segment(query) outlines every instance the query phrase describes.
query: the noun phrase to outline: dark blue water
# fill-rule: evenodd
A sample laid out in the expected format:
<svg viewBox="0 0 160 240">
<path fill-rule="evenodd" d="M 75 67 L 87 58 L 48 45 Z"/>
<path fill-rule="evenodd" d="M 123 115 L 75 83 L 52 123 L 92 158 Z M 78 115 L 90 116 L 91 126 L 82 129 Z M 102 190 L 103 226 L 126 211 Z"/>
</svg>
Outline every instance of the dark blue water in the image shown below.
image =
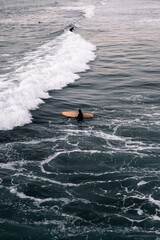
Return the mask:
<svg viewBox="0 0 160 240">
<path fill-rule="evenodd" d="M 160 67 L 160 2 L 147 0 L 135 1 L 119 0 L 51 1 L 6 1 L 0 0 L 0 26 L 1 30 L 0 43 L 0 188 L 0 239 L 32 240 L 93 239 L 139 239 L 156 240 L 160 239 L 160 129 L 159 85 Z M 71 111 L 79 109 L 94 114 L 94 118 L 85 120 L 82 125 L 77 124 L 76 119 L 67 119 L 61 115 L 61 111 Z M 70 33 L 69 29 L 74 26 L 75 31 Z"/>
</svg>

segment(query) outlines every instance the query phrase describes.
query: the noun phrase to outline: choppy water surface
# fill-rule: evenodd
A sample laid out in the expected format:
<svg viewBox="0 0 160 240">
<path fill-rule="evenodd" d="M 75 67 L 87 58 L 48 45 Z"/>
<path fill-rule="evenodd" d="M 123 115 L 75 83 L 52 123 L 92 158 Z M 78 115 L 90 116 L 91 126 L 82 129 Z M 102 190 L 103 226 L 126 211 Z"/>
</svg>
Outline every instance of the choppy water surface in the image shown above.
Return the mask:
<svg viewBox="0 0 160 240">
<path fill-rule="evenodd" d="M 159 226 L 160 222 L 160 149 L 160 121 L 159 92 L 160 46 L 159 42 L 160 34 L 160 1 L 119 1 L 88 1 L 37 1 L 33 3 L 18 0 L 14 2 L 1 0 L 0 24 L 1 28 L 0 47 L 1 58 L 0 75 L 0 177 L 0 239 L 4 240 L 17 239 L 36 239 L 40 240 L 59 239 L 137 239 L 159 240 L 160 236 Z M 78 125 L 75 119 L 67 119 L 61 115 L 61 111 L 79 109 L 94 113 L 94 119 L 86 120 L 82 125 Z M 71 26 L 76 27 L 74 32 L 68 31 Z"/>
</svg>

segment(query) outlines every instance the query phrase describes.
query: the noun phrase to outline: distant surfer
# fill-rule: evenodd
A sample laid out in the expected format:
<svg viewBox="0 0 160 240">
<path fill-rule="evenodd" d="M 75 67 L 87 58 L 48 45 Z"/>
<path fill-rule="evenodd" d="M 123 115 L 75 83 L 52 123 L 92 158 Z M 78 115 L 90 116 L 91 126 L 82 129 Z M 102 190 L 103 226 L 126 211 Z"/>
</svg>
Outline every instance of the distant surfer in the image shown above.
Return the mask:
<svg viewBox="0 0 160 240">
<path fill-rule="evenodd" d="M 79 109 L 78 112 L 78 116 L 76 118 L 78 122 L 82 122 L 83 120 L 83 114 L 81 109 Z"/>
<path fill-rule="evenodd" d="M 74 27 L 70 27 L 72 28 L 68 29 L 72 32 L 74 31 Z"/>
</svg>

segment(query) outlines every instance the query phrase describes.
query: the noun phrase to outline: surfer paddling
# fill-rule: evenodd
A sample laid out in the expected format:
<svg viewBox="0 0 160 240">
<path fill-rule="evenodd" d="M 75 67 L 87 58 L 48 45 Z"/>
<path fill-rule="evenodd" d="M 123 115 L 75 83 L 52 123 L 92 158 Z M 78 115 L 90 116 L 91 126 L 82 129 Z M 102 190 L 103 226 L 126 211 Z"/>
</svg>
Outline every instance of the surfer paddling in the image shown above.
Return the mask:
<svg viewBox="0 0 160 240">
<path fill-rule="evenodd" d="M 78 114 L 76 118 L 78 122 L 82 122 L 83 120 L 83 114 L 81 109 L 79 109 L 78 112 Z"/>
</svg>

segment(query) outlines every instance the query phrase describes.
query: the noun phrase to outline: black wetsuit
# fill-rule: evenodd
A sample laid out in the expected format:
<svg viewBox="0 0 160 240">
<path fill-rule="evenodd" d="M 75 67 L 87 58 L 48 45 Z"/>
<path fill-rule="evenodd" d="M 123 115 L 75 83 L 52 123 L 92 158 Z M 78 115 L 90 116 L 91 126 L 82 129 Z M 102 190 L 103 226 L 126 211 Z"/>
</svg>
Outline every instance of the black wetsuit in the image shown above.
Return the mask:
<svg viewBox="0 0 160 240">
<path fill-rule="evenodd" d="M 77 120 L 78 122 L 82 122 L 83 120 L 83 114 L 81 110 L 79 110 L 79 115 L 78 113 Z"/>
<path fill-rule="evenodd" d="M 72 32 L 74 31 L 74 27 L 70 27 L 72 28 L 68 29 Z"/>
</svg>

